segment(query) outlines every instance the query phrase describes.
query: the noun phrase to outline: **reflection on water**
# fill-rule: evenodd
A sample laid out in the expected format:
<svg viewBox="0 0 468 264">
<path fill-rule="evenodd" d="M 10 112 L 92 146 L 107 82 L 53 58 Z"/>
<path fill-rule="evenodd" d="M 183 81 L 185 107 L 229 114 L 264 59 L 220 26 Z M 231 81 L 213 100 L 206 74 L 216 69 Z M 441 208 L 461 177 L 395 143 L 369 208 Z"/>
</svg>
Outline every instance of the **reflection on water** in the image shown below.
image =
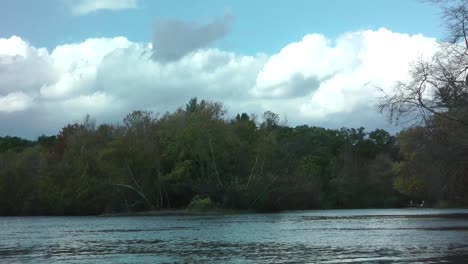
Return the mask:
<svg viewBox="0 0 468 264">
<path fill-rule="evenodd" d="M 468 263 L 468 210 L 403 209 L 405 210 L 342 210 L 289 212 L 277 214 L 254 214 L 219 216 L 114 217 L 14 217 L 0 218 L 0 262 L 10 263 L 39 262 L 88 263 L 92 262 L 109 263 L 195 263 L 245 263 L 385 263 Z"/>
</svg>

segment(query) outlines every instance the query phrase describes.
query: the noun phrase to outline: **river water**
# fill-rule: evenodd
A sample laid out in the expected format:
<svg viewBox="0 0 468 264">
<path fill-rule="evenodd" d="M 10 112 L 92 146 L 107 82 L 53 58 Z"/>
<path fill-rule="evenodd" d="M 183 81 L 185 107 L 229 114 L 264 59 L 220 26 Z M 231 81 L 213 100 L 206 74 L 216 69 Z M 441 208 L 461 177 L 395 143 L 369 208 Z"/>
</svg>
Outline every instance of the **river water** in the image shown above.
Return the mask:
<svg viewBox="0 0 468 264">
<path fill-rule="evenodd" d="M 269 214 L 259 214 L 179 216 L 98 217 L 0 217 L 0 263 L 7 263 L 468 263 L 468 210 L 402 209 L 371 209 L 367 210 L 338 210 L 300 211 Z"/>
</svg>

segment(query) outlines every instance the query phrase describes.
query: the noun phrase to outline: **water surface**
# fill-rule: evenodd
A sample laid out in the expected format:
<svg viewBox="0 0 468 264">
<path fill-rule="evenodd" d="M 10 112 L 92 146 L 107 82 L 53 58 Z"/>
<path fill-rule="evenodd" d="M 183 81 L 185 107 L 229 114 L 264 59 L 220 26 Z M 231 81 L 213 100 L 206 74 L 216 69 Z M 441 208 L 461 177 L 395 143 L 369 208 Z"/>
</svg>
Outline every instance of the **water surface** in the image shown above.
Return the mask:
<svg viewBox="0 0 468 264">
<path fill-rule="evenodd" d="M 372 210 L 335 210 L 288 212 L 273 214 L 213 215 L 199 216 L 82 217 L 0 217 L 0 262 L 11 263 L 58 263 L 246 263 L 464 263 L 468 263 L 468 210 L 402 209 L 378 209 Z"/>
</svg>

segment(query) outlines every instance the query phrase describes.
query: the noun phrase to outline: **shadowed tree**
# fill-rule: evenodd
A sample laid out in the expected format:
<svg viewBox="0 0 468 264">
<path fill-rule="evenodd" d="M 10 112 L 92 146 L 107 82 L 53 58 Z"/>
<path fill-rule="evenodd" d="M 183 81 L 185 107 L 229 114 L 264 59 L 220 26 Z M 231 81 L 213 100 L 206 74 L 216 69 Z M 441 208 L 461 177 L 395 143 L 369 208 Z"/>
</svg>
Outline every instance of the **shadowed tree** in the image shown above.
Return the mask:
<svg viewBox="0 0 468 264">
<path fill-rule="evenodd" d="M 411 65 L 409 81 L 403 82 L 398 82 L 391 91 L 382 97 L 379 106 L 381 112 L 387 114 L 390 120 L 396 122 L 403 117 L 412 117 L 420 120 L 419 125 L 402 131 L 398 136 L 400 147 L 401 159 L 394 167 L 397 176 L 394 183 L 397 190 L 409 196 L 422 198 L 426 197 L 436 201 L 447 201 L 456 203 L 468 201 L 468 179 L 467 175 L 468 167 L 468 106 L 468 1 L 448 0 L 432 0 L 427 2 L 438 4 L 442 10 L 442 18 L 446 27 L 447 36 L 446 41 L 439 44 L 439 50 L 429 59 L 420 59 Z"/>
</svg>

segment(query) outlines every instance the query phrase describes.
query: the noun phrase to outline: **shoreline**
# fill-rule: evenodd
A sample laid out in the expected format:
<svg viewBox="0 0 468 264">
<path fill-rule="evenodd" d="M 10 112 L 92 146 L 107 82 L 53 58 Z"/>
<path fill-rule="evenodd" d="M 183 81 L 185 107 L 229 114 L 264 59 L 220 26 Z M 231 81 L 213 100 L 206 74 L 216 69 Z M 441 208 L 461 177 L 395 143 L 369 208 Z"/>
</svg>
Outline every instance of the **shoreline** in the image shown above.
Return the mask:
<svg viewBox="0 0 468 264">
<path fill-rule="evenodd" d="M 116 212 L 96 214 L 80 215 L 66 215 L 68 214 L 60 215 L 57 214 L 53 215 L 42 214 L 28 215 L 0 215 L 0 217 L 82 217 L 86 216 L 95 217 L 118 217 L 141 216 L 192 216 L 215 215 L 257 214 L 270 214 L 290 212 L 313 211 L 346 210 L 368 210 L 391 209 L 405 209 L 411 211 L 440 210 L 468 210 L 468 207 L 464 206 L 457 207 L 425 207 L 421 208 L 417 207 L 407 207 L 385 208 L 338 208 L 316 209 L 293 210 L 271 211 L 240 210 L 226 209 L 213 209 L 204 211 L 185 209 L 161 210 L 153 210 L 133 212 Z"/>
<path fill-rule="evenodd" d="M 238 214 L 255 213 L 259 213 L 254 211 L 236 210 L 230 210 L 224 209 L 218 210 L 196 211 L 189 210 L 185 209 L 178 209 L 174 210 L 155 210 L 135 212 L 126 212 L 106 213 L 100 214 L 96 216 L 103 217 L 119 217 L 124 216 L 122 217 L 133 216 L 187 216 L 208 215 L 229 215 Z"/>
<path fill-rule="evenodd" d="M 224 209 L 201 211 L 195 211 L 186 209 L 164 210 L 155 210 L 135 212 L 127 212 L 105 213 L 97 215 L 95 216 L 102 217 L 117 217 L 140 216 L 192 216 L 215 215 L 225 215 L 248 214 L 269 214 L 289 212 L 308 211 L 312 211 L 319 210 L 317 211 L 339 210 L 367 210 L 392 209 L 407 209 L 412 211 L 437 210 L 467 210 L 468 207 L 455 207 L 451 208 L 429 207 L 418 208 L 412 207 L 403 207 L 399 208 L 341 208 L 331 209 L 299 210 L 294 210 L 274 211 L 270 212 L 266 211 L 240 210 Z M 458 215 L 458 213 L 454 213 L 454 215 Z M 467 215 L 464 212 L 463 215 Z"/>
</svg>

